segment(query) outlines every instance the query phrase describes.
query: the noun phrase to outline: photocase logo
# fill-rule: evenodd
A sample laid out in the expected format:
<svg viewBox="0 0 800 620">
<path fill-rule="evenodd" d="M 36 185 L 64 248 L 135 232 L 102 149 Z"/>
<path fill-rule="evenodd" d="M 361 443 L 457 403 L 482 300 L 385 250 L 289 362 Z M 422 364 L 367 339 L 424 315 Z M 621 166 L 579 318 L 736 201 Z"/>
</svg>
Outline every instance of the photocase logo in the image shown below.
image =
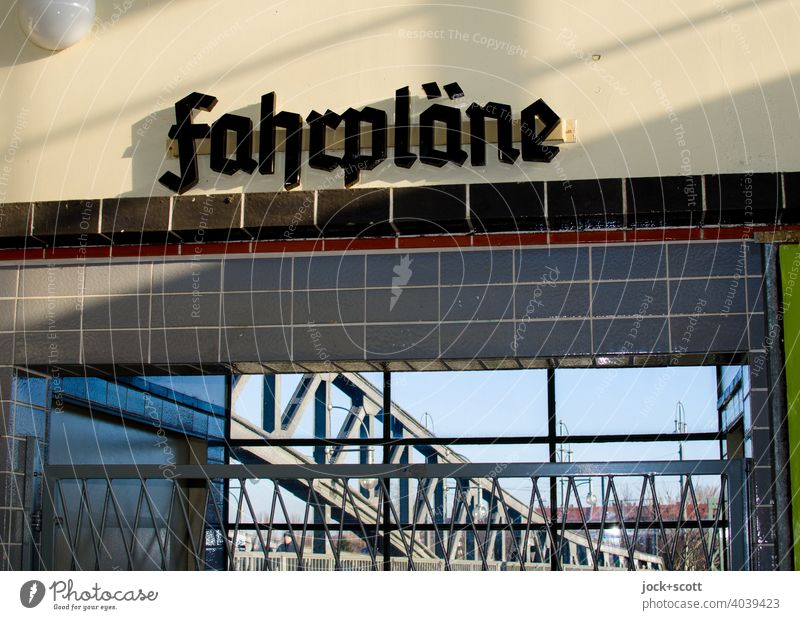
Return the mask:
<svg viewBox="0 0 800 620">
<path fill-rule="evenodd" d="M 413 272 L 410 266 L 413 261 L 408 254 L 401 257 L 399 264 L 395 265 L 393 269 L 394 275 L 392 279 L 392 284 L 390 304 L 390 311 L 392 311 L 403 292 L 403 287 L 408 284 Z"/>
<path fill-rule="evenodd" d="M 23 606 L 27 608 L 33 608 L 40 604 L 44 597 L 45 593 L 45 587 L 43 583 L 37 580 L 32 580 L 23 584 L 20 590 L 20 601 Z"/>
</svg>

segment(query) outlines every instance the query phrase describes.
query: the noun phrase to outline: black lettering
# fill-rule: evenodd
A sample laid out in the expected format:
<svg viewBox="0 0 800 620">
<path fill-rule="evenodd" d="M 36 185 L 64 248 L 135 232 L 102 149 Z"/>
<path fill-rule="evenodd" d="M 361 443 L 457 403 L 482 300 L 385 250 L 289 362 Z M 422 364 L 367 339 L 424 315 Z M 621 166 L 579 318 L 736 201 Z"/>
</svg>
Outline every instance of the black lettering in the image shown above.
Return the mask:
<svg viewBox="0 0 800 620">
<path fill-rule="evenodd" d="M 470 119 L 471 165 L 476 166 L 486 166 L 486 148 L 485 121 L 487 117 L 496 119 L 498 128 L 498 157 L 502 163 L 513 164 L 520 155 L 520 151 L 513 147 L 512 122 L 511 109 L 509 105 L 490 102 L 484 108 L 473 102 L 466 111 L 467 115 Z"/>
<path fill-rule="evenodd" d="M 327 142 L 327 128 L 334 130 L 339 126 L 342 117 L 328 109 L 323 115 L 313 110 L 307 117 L 306 120 L 308 122 L 310 135 L 309 144 L 309 166 L 313 168 L 330 172 L 341 165 L 341 158 L 336 157 L 325 153 Z"/>
<path fill-rule="evenodd" d="M 543 146 L 542 142 L 560 122 L 560 118 L 541 98 L 521 111 L 521 134 L 522 160 L 530 162 L 550 162 L 559 152 L 558 147 Z M 537 117 L 544 126 L 541 132 L 536 133 L 536 121 Z"/>
<path fill-rule="evenodd" d="M 387 116 L 386 112 L 370 107 L 365 107 L 360 111 L 350 108 L 341 116 L 345 122 L 345 152 L 341 164 L 345 171 L 344 186 L 349 187 L 359 181 L 360 172 L 363 168 L 370 171 L 386 159 L 387 151 L 386 145 L 387 141 Z M 370 123 L 371 146 L 369 155 L 361 155 L 361 123 Z"/>
<path fill-rule="evenodd" d="M 442 167 L 449 161 L 461 166 L 467 158 L 467 154 L 461 147 L 461 119 L 460 110 L 439 104 L 433 104 L 420 115 L 420 161 L 425 164 Z M 434 128 L 436 122 L 443 122 L 446 127 L 446 151 L 435 148 L 435 137 Z"/>
<path fill-rule="evenodd" d="M 289 191 L 300 184 L 304 121 L 299 114 L 286 111 L 277 113 L 275 92 L 262 95 L 259 124 L 258 158 L 254 158 L 253 123 L 248 117 L 226 113 L 211 126 L 192 122 L 197 110 L 212 111 L 218 100 L 210 95 L 195 92 L 174 103 L 176 123 L 170 127 L 169 136 L 178 145 L 180 173 L 165 172 L 158 181 L 180 195 L 195 186 L 199 180 L 196 140 L 211 139 L 210 166 L 213 171 L 228 175 L 241 171 L 251 174 L 257 169 L 261 175 L 275 174 L 277 129 L 281 127 L 284 143 L 280 150 L 285 152 L 284 188 Z M 324 114 L 312 110 L 306 118 L 310 131 L 308 165 L 312 168 L 330 172 L 340 166 L 344 171 L 345 188 L 359 183 L 361 170 L 372 170 L 387 158 L 388 131 L 387 112 L 371 107 L 360 110 L 350 108 L 340 115 L 328 109 Z M 544 145 L 545 140 L 562 120 L 541 98 L 521 112 L 521 148 L 514 148 L 512 109 L 508 104 L 490 102 L 483 106 L 473 102 L 466 110 L 470 125 L 471 164 L 475 166 L 486 166 L 486 120 L 496 120 L 498 158 L 502 163 L 513 164 L 520 158 L 528 162 L 550 162 L 560 152 L 557 147 Z M 411 151 L 412 124 L 409 86 L 395 90 L 394 115 L 394 164 L 402 168 L 411 168 L 418 158 L 424 164 L 441 167 L 450 161 L 460 167 L 470 155 L 462 148 L 461 109 L 436 103 L 429 106 L 419 117 L 419 155 Z M 343 121 L 345 134 L 342 157 L 338 157 L 326 152 L 340 150 L 340 145 L 328 143 L 329 133 L 340 127 Z M 429 98 L 441 97 L 441 92 L 436 82 L 422 85 Z M 456 83 L 444 86 L 452 100 L 464 95 Z M 437 130 L 442 124 L 445 133 L 444 148 L 437 148 Z M 235 144 L 229 149 L 229 139 L 232 135 Z M 362 131 L 365 124 L 371 127 Z"/>
<path fill-rule="evenodd" d="M 159 178 L 159 182 L 174 192 L 181 194 L 187 191 L 196 185 L 199 179 L 195 140 L 208 138 L 210 131 L 209 124 L 193 124 L 193 116 L 196 110 L 211 111 L 217 103 L 217 98 L 199 92 L 194 92 L 175 103 L 176 124 L 171 126 L 167 136 L 174 140 L 178 140 L 180 176 L 168 171 Z"/>
<path fill-rule="evenodd" d="M 302 141 L 302 117 L 298 114 L 284 111 L 275 115 L 275 92 L 261 96 L 261 107 L 258 169 L 261 175 L 274 174 L 274 168 L 276 133 L 276 127 L 281 127 L 286 130 L 285 145 L 285 156 L 284 189 L 289 190 L 299 185 L 300 181 Z"/>
<path fill-rule="evenodd" d="M 251 175 L 258 165 L 252 156 L 252 141 L 253 127 L 252 120 L 246 117 L 232 114 L 225 114 L 220 119 L 213 123 L 211 130 L 210 168 L 216 172 L 231 175 L 241 170 Z M 228 158 L 227 139 L 229 131 L 235 134 L 235 158 Z"/>
<path fill-rule="evenodd" d="M 416 161 L 416 154 L 410 151 L 410 135 L 411 131 L 410 112 L 409 89 L 407 86 L 396 91 L 395 108 L 394 149 L 394 163 L 398 166 L 404 168 L 410 168 Z"/>
</svg>

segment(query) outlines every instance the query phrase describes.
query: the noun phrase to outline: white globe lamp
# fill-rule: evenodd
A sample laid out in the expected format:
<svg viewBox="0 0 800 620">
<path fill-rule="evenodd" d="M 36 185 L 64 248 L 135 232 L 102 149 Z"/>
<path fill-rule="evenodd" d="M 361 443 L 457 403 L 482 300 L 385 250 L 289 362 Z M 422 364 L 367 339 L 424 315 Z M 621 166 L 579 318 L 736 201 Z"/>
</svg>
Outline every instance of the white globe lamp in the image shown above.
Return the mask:
<svg viewBox="0 0 800 620">
<path fill-rule="evenodd" d="M 82 39 L 90 30 L 94 22 L 96 6 L 94 0 L 19 0 L 18 5 L 18 18 L 23 31 L 34 44 L 45 49 L 55 51 L 62 50 L 73 45 Z"/>
<path fill-rule="evenodd" d="M 372 491 L 376 488 L 378 484 L 378 480 L 375 478 L 363 478 L 359 480 L 360 487 L 368 492 Z"/>
</svg>

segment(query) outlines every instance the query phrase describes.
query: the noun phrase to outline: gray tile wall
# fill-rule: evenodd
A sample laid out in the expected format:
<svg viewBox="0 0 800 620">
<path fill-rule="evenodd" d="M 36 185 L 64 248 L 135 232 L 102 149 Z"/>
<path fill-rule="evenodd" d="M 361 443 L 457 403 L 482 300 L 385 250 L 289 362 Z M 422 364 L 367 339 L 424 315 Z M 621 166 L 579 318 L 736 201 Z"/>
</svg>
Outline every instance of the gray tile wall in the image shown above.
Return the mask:
<svg viewBox="0 0 800 620">
<path fill-rule="evenodd" d="M 761 257 L 756 243 L 730 241 L 509 249 L 485 249 L 281 257 L 229 257 L 222 260 L 199 259 L 0 267 L 0 386 L 1 462 L 0 533 L 10 534 L 14 518 L 12 440 L 30 421 L 21 407 L 12 431 L 10 386 L 13 365 L 80 364 L 216 364 L 221 363 L 355 361 L 549 357 L 655 353 L 679 356 L 712 352 L 749 352 L 751 367 L 765 352 Z M 752 517 L 758 568 L 773 566 L 771 495 L 759 490 L 769 478 L 769 428 L 764 406 L 753 406 L 753 432 L 755 508 Z M 20 546 L 4 544 L 0 550 L 0 566 L 19 566 Z M 752 370 L 753 401 L 767 403 L 765 374 Z"/>
<path fill-rule="evenodd" d="M 213 259 L 42 265 L 0 268 L 0 339 L 17 334 L 15 349 L 5 347 L 7 361 L 19 364 L 74 363 L 103 364 L 143 361 L 155 364 L 359 360 L 545 356 L 668 353 L 746 352 L 763 340 L 760 258 L 750 242 L 731 241 L 538 248 L 440 251 Z"/>
</svg>

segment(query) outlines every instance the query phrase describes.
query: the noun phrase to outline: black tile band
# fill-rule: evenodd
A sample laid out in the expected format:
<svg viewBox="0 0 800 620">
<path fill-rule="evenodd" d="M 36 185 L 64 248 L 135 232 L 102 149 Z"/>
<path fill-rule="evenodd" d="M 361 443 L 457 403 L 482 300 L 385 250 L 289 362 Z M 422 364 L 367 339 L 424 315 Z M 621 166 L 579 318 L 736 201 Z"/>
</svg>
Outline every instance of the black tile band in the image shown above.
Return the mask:
<svg viewBox="0 0 800 620">
<path fill-rule="evenodd" d="M 0 204 L 0 248 L 91 245 L 121 245 L 175 242 L 232 241 L 254 239 L 297 239 L 379 237 L 410 235 L 483 233 L 714 226 L 775 226 L 800 224 L 800 172 L 690 176 L 483 184 L 232 194 L 190 195 L 175 197 L 120 198 Z"/>
</svg>

